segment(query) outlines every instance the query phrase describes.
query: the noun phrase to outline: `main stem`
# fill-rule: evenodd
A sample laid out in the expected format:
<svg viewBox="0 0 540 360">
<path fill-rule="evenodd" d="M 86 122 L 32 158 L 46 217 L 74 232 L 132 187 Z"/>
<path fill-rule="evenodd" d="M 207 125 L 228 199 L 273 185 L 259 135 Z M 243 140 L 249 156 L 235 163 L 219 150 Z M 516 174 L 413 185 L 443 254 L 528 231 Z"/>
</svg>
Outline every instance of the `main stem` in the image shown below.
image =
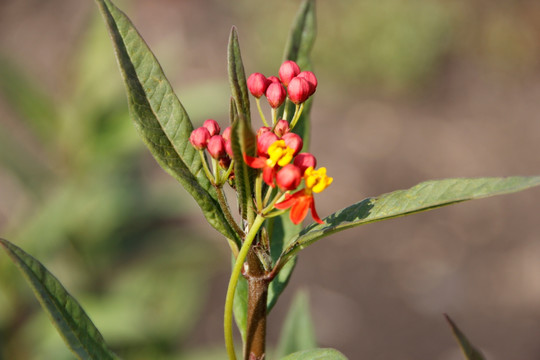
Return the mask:
<svg viewBox="0 0 540 360">
<path fill-rule="evenodd" d="M 257 215 L 246 237 L 238 255 L 230 277 L 226 298 L 224 317 L 224 333 L 227 352 L 230 360 L 236 360 L 236 357 L 234 347 L 232 325 L 234 296 L 240 274 L 245 260 L 249 250 L 257 234 L 265 219 L 262 215 Z"/>
<path fill-rule="evenodd" d="M 248 270 L 246 274 L 248 285 L 248 300 L 247 317 L 246 340 L 244 355 L 244 360 L 263 360 L 265 356 L 266 324 L 267 312 L 267 300 L 269 281 L 261 264 L 252 246 L 247 256 Z"/>
</svg>

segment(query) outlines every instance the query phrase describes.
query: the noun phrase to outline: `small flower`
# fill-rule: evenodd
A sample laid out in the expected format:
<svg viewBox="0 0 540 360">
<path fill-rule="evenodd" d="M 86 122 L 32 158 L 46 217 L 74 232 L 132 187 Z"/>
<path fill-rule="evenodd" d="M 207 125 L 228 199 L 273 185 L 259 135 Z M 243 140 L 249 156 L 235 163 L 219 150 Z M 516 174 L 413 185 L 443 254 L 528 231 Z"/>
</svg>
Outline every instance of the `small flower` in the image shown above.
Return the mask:
<svg viewBox="0 0 540 360">
<path fill-rule="evenodd" d="M 286 193 L 284 200 L 274 205 L 278 209 L 286 209 L 291 208 L 289 216 L 291 220 L 294 224 L 298 224 L 302 222 L 307 215 L 309 209 L 311 210 L 312 218 L 321 225 L 323 222 L 318 215 L 315 208 L 315 204 L 312 192 L 319 193 L 322 191 L 332 183 L 333 179 L 326 175 L 326 168 L 321 168 L 315 171 L 313 167 L 309 167 L 304 174 L 305 188 L 291 195 Z"/>
<path fill-rule="evenodd" d="M 289 124 L 286 120 L 281 119 L 279 120 L 278 120 L 274 128 L 274 132 L 280 139 L 284 135 L 288 133 L 289 133 L 290 129 Z"/>
<path fill-rule="evenodd" d="M 266 91 L 266 96 L 269 103 L 271 107 L 275 109 L 282 105 L 287 95 L 286 91 L 282 84 L 281 83 L 273 82 L 268 87 Z"/>
<path fill-rule="evenodd" d="M 211 136 L 210 135 L 209 131 L 205 127 L 201 127 L 192 131 L 192 132 L 189 139 L 192 145 L 198 150 L 204 150 L 207 146 L 209 140 Z"/>
<path fill-rule="evenodd" d="M 294 156 L 299 153 L 303 146 L 303 142 L 301 137 L 298 135 L 294 133 L 288 133 L 284 135 L 283 136 L 282 138 L 285 142 L 286 146 L 294 150 L 294 152 L 293 156 Z"/>
<path fill-rule="evenodd" d="M 275 186 L 273 181 L 278 167 L 282 167 L 288 164 L 292 161 L 294 150 L 286 146 L 285 141 L 283 140 L 276 140 L 267 148 L 267 157 L 263 154 L 256 158 L 250 156 L 244 153 L 244 160 L 248 166 L 257 169 L 262 169 L 263 173 L 263 179 L 266 184 L 272 187 Z M 273 133 L 265 133 L 268 134 L 276 135 Z"/>
<path fill-rule="evenodd" d="M 276 173 L 276 183 L 279 188 L 283 191 L 287 191 L 296 189 L 300 185 L 302 178 L 302 174 L 300 169 L 296 166 L 292 164 L 288 164 Z"/>
<path fill-rule="evenodd" d="M 298 65 L 293 61 L 292 60 L 288 60 L 283 63 L 280 67 L 279 72 L 279 76 L 282 82 L 285 86 L 288 86 L 291 80 L 300 73 L 300 69 Z"/>
<path fill-rule="evenodd" d="M 260 73 L 253 73 L 248 77 L 247 82 L 247 86 L 252 95 L 258 99 L 263 95 L 264 95 L 268 86 L 271 82 L 264 75 Z"/>
<path fill-rule="evenodd" d="M 209 130 L 210 136 L 218 135 L 219 134 L 221 130 L 219 125 L 215 120 L 211 119 L 207 119 L 203 124 L 203 127 Z"/>
<path fill-rule="evenodd" d="M 302 103 L 306 101 L 309 97 L 311 88 L 309 82 L 304 78 L 298 77 L 294 77 L 290 82 L 287 90 L 290 99 L 293 103 L 297 105 Z"/>
<path fill-rule="evenodd" d="M 317 163 L 316 159 L 312 154 L 308 153 L 299 153 L 295 158 L 293 164 L 300 168 L 302 174 L 304 174 L 306 169 L 310 167 L 315 168 Z"/>
<path fill-rule="evenodd" d="M 309 71 L 301 71 L 297 76 L 297 77 L 306 79 L 308 82 L 310 86 L 310 91 L 309 96 L 311 96 L 316 90 L 318 83 L 317 79 L 313 72 Z"/>
<path fill-rule="evenodd" d="M 220 159 L 226 156 L 226 150 L 225 141 L 224 141 L 222 136 L 220 135 L 213 135 L 208 141 L 207 149 L 212 158 L 216 159 Z"/>
</svg>

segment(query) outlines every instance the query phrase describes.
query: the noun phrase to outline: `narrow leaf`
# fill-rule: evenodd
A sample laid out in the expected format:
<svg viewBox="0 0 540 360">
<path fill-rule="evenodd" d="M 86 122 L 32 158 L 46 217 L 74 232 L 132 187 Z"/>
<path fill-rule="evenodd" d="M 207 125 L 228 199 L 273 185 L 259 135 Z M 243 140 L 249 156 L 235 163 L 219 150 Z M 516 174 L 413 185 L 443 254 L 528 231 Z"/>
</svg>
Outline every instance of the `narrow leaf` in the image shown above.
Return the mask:
<svg viewBox="0 0 540 360">
<path fill-rule="evenodd" d="M 41 263 L 18 247 L 6 240 L 0 238 L 0 244 L 17 266 L 33 290 L 35 295 L 68 346 L 79 359 L 118 359 L 118 357 L 108 349 L 102 336 L 80 305 L 66 290 L 62 285 Z"/>
<path fill-rule="evenodd" d="M 249 96 L 244 68 L 242 60 L 236 27 L 233 26 L 230 34 L 228 46 L 228 65 L 229 81 L 232 94 L 237 106 L 239 114 L 244 116 L 247 123 L 251 124 L 250 111 L 250 107 Z"/>
<path fill-rule="evenodd" d="M 290 31 L 284 54 L 284 60 L 292 60 L 296 62 L 303 71 L 312 70 L 312 64 L 310 56 L 316 36 L 316 23 L 315 0 L 305 0 L 302 4 L 297 14 Z M 311 97 L 305 104 L 303 113 L 293 131 L 301 136 L 304 142 L 304 152 L 309 148 L 310 124 L 309 120 L 313 97 Z M 288 102 L 288 114 L 294 113 L 294 104 Z"/>
<path fill-rule="evenodd" d="M 347 360 L 347 358 L 340 352 L 334 349 L 328 348 L 321 348 L 317 349 L 306 350 L 294 353 L 280 359 L 282 360 Z"/>
<path fill-rule="evenodd" d="M 276 357 L 280 358 L 286 355 L 303 350 L 312 349 L 317 346 L 313 322 L 311 316 L 308 296 L 305 291 L 298 291 L 294 298 L 285 320 L 278 344 Z"/>
<path fill-rule="evenodd" d="M 248 284 L 246 279 L 240 275 L 235 293 L 233 304 L 233 313 L 236 325 L 241 335 L 243 341 L 245 344 L 246 336 L 247 318 L 248 296 Z"/>
<path fill-rule="evenodd" d="M 360 225 L 407 215 L 469 200 L 516 192 L 540 185 L 540 176 L 533 177 L 481 178 L 461 178 L 427 181 L 419 184 L 407 190 L 399 190 L 373 198 L 368 198 L 335 213 L 325 218 L 323 224 L 314 224 L 307 227 L 293 240 L 284 252 L 280 260 L 280 266 L 301 249 L 328 235 Z"/>
<path fill-rule="evenodd" d="M 158 163 L 171 175 L 180 182 L 195 199 L 209 223 L 229 239 L 239 241 L 225 218 L 217 200 L 216 191 L 204 174 L 200 157 L 188 141 L 193 127 L 185 110 L 175 94 L 160 65 L 129 19 L 109 0 L 96 0 L 108 27 L 115 49 L 117 58 L 126 87 L 128 102 L 132 118 L 139 133 Z"/>
<path fill-rule="evenodd" d="M 254 213 L 252 197 L 253 181 L 255 177 L 254 169 L 250 169 L 243 160 L 243 153 L 253 156 L 255 152 L 255 136 L 252 131 L 249 123 L 244 115 L 238 113 L 238 107 L 235 101 L 231 99 L 231 112 L 232 116 L 231 135 L 231 145 L 235 161 L 234 164 L 235 182 L 240 210 L 243 219 L 247 219 L 250 224 L 253 220 Z"/>
<path fill-rule="evenodd" d="M 474 347 L 447 314 L 445 314 L 445 317 L 450 326 L 455 337 L 459 344 L 462 351 L 464 355 L 467 360 L 485 360 L 485 359 L 481 352 Z"/>
</svg>

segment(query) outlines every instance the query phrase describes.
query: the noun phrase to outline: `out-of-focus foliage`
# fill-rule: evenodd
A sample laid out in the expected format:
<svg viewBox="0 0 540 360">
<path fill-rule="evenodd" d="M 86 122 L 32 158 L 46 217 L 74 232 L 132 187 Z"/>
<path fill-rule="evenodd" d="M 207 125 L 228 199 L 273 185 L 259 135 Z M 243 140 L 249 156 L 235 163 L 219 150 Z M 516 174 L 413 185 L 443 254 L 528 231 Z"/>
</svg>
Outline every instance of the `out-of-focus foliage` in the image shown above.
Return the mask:
<svg viewBox="0 0 540 360">
<path fill-rule="evenodd" d="M 107 34 L 100 19 L 96 17 L 79 43 L 80 47 L 66 73 L 68 91 L 54 99 L 6 54 L 1 54 L 0 95 L 15 120 L 0 121 L 1 234 L 26 250 L 45 264 L 79 300 L 113 349 L 125 358 L 138 359 L 178 357 L 186 352 L 183 344 L 199 317 L 207 291 L 207 280 L 215 271 L 216 250 L 209 241 L 194 233 L 190 220 L 194 204 L 187 195 L 157 169 L 147 155 L 129 119 L 125 97 Z M 10 262 L 5 258 L 0 261 L 0 359 L 71 359 L 71 355 Z"/>
</svg>

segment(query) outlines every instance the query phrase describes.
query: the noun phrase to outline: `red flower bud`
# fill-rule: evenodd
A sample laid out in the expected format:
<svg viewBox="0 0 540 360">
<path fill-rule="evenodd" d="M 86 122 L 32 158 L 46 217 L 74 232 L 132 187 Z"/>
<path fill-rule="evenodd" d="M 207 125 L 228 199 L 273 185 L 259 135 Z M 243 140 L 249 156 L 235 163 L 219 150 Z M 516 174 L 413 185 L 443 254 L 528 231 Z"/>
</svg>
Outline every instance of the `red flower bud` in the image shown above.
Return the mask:
<svg viewBox="0 0 540 360">
<path fill-rule="evenodd" d="M 288 122 L 286 120 L 280 119 L 276 124 L 274 129 L 274 133 L 280 138 L 291 130 L 290 129 Z"/>
<path fill-rule="evenodd" d="M 299 153 L 303 146 L 303 142 L 301 137 L 298 135 L 294 133 L 288 133 L 284 135 L 283 136 L 282 138 L 285 142 L 286 146 L 294 150 L 294 152 L 293 156 L 294 156 Z"/>
<path fill-rule="evenodd" d="M 228 157 L 224 157 L 220 159 L 218 163 L 220 167 L 224 169 L 228 169 L 231 163 L 231 159 Z"/>
<path fill-rule="evenodd" d="M 229 140 L 225 140 L 225 149 L 227 154 L 228 154 L 231 159 L 235 158 L 234 157 L 232 146 L 232 142 Z"/>
<path fill-rule="evenodd" d="M 270 132 L 271 130 L 271 128 L 269 127 L 262 127 L 258 129 L 257 132 L 256 136 L 259 137 L 263 134 L 267 132 Z"/>
<path fill-rule="evenodd" d="M 288 60 L 283 63 L 280 67 L 279 72 L 279 76 L 282 82 L 285 86 L 288 86 L 291 80 L 300 73 L 300 69 L 298 65 L 293 61 L 292 60 Z"/>
<path fill-rule="evenodd" d="M 306 101 L 310 94 L 310 84 L 306 79 L 298 77 L 294 77 L 290 82 L 288 87 L 288 91 L 289 97 L 292 102 L 297 105 L 302 103 Z"/>
<path fill-rule="evenodd" d="M 207 149 L 209 153 L 214 159 L 218 159 L 222 158 L 226 156 L 225 141 L 224 141 L 222 136 L 220 135 L 214 135 L 209 139 Z"/>
<path fill-rule="evenodd" d="M 266 96 L 269 103 L 271 107 L 275 109 L 282 105 L 285 99 L 287 94 L 285 89 L 281 83 L 274 82 L 269 85 L 266 91 Z"/>
<path fill-rule="evenodd" d="M 311 96 L 316 90 L 318 83 L 317 79 L 314 73 L 310 71 L 302 71 L 296 76 L 298 77 L 306 79 L 310 85 L 310 92 L 309 96 Z"/>
<path fill-rule="evenodd" d="M 270 132 L 265 132 L 260 135 L 257 139 L 257 151 L 259 156 L 264 155 L 264 156 L 268 156 L 268 149 L 271 144 L 278 140 L 278 138 L 273 132 L 269 131 Z"/>
<path fill-rule="evenodd" d="M 281 80 L 277 77 L 275 76 L 271 76 L 266 79 L 269 81 L 271 82 L 269 83 L 277 83 L 281 84 Z"/>
<path fill-rule="evenodd" d="M 316 159 L 312 154 L 308 153 L 299 153 L 295 158 L 293 164 L 300 168 L 302 174 L 304 174 L 305 170 L 310 167 L 311 167 L 315 168 L 317 163 Z"/>
<path fill-rule="evenodd" d="M 302 179 L 302 174 L 300 169 L 296 166 L 292 164 L 288 164 L 278 171 L 276 175 L 276 182 L 279 188 L 284 191 L 296 189 L 300 184 Z"/>
<path fill-rule="evenodd" d="M 205 149 L 210 138 L 211 137 L 209 131 L 205 127 L 201 127 L 192 131 L 192 132 L 189 139 L 191 143 L 197 150 L 201 150 Z"/>
<path fill-rule="evenodd" d="M 219 125 L 216 121 L 212 119 L 208 119 L 203 123 L 203 127 L 204 127 L 209 130 L 210 136 L 218 135 L 219 134 L 221 130 Z"/>
<path fill-rule="evenodd" d="M 225 131 L 224 129 L 222 136 L 223 138 L 227 143 L 230 139 L 231 129 L 230 125 L 229 127 L 225 128 Z"/>
<path fill-rule="evenodd" d="M 253 73 L 248 77 L 247 82 L 247 86 L 249 90 L 254 97 L 259 98 L 264 94 L 270 82 L 263 74 L 259 73 Z"/>
</svg>

